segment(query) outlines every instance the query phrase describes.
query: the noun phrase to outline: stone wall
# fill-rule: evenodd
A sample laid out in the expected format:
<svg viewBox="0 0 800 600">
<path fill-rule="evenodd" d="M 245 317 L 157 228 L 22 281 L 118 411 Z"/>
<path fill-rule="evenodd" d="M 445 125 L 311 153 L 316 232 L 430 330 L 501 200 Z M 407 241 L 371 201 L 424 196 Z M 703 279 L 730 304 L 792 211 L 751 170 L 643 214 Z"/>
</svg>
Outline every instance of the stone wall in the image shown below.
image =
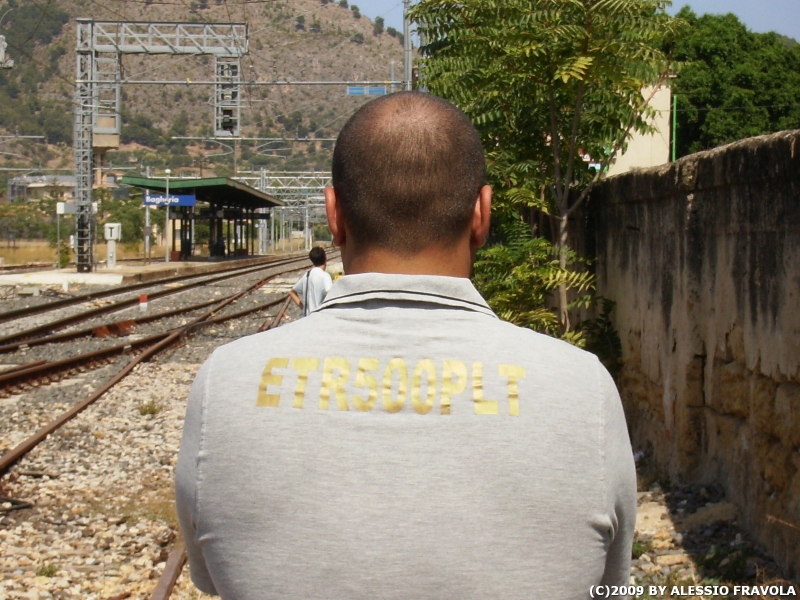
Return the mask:
<svg viewBox="0 0 800 600">
<path fill-rule="evenodd" d="M 751 139 L 688 157 L 668 165 L 609 178 L 593 193 L 589 207 L 589 247 L 596 251 L 599 293 L 617 302 L 613 319 L 622 341 L 624 365 L 619 383 L 635 447 L 652 453 L 657 464 L 675 481 L 720 480 L 742 511 L 744 524 L 794 576 L 800 575 L 800 130 Z"/>
</svg>

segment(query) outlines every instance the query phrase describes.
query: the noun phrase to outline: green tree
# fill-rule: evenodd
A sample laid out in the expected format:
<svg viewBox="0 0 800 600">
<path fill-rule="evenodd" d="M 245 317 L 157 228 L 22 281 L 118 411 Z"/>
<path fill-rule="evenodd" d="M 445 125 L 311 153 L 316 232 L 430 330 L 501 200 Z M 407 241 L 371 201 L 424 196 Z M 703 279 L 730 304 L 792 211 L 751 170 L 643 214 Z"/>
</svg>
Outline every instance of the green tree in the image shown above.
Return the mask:
<svg viewBox="0 0 800 600">
<path fill-rule="evenodd" d="M 544 211 L 556 220 L 555 250 L 561 275 L 571 263 L 568 222 L 609 164 L 623 148 L 633 131 L 651 131 L 648 120 L 653 114 L 646 89 L 661 86 L 670 70 L 670 59 L 662 50 L 679 30 L 680 22 L 665 13 L 666 0 L 464 0 L 421 0 L 412 10 L 411 17 L 424 31 L 420 83 L 437 95 L 450 99 L 470 116 L 482 136 L 487 153 L 489 179 L 496 192 L 496 208 L 501 221 L 514 221 L 534 209 Z M 571 330 L 566 280 L 558 285 L 559 325 L 563 335 Z M 579 155 L 585 151 L 600 162 L 603 168 L 593 173 Z"/>
<path fill-rule="evenodd" d="M 377 36 L 383 33 L 384 29 L 384 25 L 385 23 L 384 18 L 379 16 L 375 18 L 373 29 L 373 35 Z"/>
<path fill-rule="evenodd" d="M 800 44 L 774 33 L 760 34 L 749 31 L 734 14 L 697 16 L 689 7 L 684 7 L 677 15 L 691 25 L 674 43 L 674 56 L 684 64 L 673 86 L 677 101 L 677 155 L 682 156 L 744 138 L 800 127 Z"/>
<path fill-rule="evenodd" d="M 581 295 L 570 304 L 574 306 L 585 305 L 589 300 L 588 292 L 593 289 L 595 278 L 590 272 L 564 269 L 560 267 L 553 253 L 551 244 L 545 238 L 532 236 L 528 225 L 519 220 L 509 220 L 498 227 L 506 243 L 491 245 L 480 253 L 474 267 L 473 282 L 498 316 L 515 324 L 553 335 L 559 335 L 558 317 L 547 307 L 547 299 L 561 284 Z M 562 337 L 581 346 L 583 341 L 580 332 L 561 332 Z M 568 258 L 574 263 L 580 260 L 575 253 L 569 251 Z"/>
</svg>

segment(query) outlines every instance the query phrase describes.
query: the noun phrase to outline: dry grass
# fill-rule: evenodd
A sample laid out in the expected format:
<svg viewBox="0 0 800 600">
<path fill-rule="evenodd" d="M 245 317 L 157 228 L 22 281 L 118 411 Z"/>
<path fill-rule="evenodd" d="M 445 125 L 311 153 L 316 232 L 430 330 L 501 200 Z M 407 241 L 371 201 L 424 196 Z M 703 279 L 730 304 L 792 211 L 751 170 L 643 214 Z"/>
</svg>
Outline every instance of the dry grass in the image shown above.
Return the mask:
<svg viewBox="0 0 800 600">
<path fill-rule="evenodd" d="M 163 409 L 162 405 L 151 399 L 151 400 L 139 404 L 138 407 L 139 414 L 143 416 L 150 415 L 154 415 L 158 413 Z"/>
<path fill-rule="evenodd" d="M 44 262 L 52 262 L 55 266 L 56 256 L 56 249 L 49 246 L 45 240 L 17 240 L 14 246 L 10 246 L 7 241 L 0 242 L 0 257 L 4 259 L 5 264 L 20 264 Z M 118 247 L 118 258 L 124 259 L 143 258 L 143 244 L 123 244 Z M 107 255 L 105 244 L 97 244 L 97 260 L 105 262 Z M 164 253 L 164 246 L 152 246 L 150 255 L 161 257 Z M 70 258 L 74 261 L 74 252 Z"/>
</svg>

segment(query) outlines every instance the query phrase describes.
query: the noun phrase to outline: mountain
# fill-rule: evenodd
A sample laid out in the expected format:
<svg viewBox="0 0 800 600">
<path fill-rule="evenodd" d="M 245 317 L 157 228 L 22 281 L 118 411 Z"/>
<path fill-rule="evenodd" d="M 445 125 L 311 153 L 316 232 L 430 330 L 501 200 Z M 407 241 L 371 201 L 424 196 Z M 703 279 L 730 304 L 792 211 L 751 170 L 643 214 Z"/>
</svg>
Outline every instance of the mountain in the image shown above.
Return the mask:
<svg viewBox="0 0 800 600">
<path fill-rule="evenodd" d="M 0 166 L 26 166 L 72 167 L 72 97 L 74 88 L 76 17 L 110 21 L 146 21 L 247 23 L 249 34 L 249 53 L 241 60 L 244 81 L 355 80 L 389 80 L 390 62 L 394 60 L 396 77 L 402 77 L 402 40 L 392 29 L 392 35 L 359 13 L 357 6 L 314 0 L 7 0 L 0 3 L 0 34 L 6 35 L 9 56 L 17 63 L 13 69 L 0 70 L 0 135 L 45 135 L 47 142 L 12 140 L 0 146 Z M 174 173 L 193 172 L 231 174 L 235 163 L 232 150 L 214 143 L 175 141 L 172 136 L 211 136 L 213 116 L 211 85 L 123 85 L 122 98 L 123 116 L 122 147 L 108 156 L 113 165 L 143 169 L 145 165 L 160 169 L 170 167 Z M 349 116 L 366 98 L 347 97 L 345 86 L 247 85 L 243 92 L 243 137 L 334 137 Z M 236 169 L 306 170 L 327 168 L 330 162 L 331 142 L 288 142 L 258 146 L 257 142 L 242 141 L 235 158 Z M 213 81 L 213 57 L 123 55 L 123 77 L 130 80 Z"/>
</svg>

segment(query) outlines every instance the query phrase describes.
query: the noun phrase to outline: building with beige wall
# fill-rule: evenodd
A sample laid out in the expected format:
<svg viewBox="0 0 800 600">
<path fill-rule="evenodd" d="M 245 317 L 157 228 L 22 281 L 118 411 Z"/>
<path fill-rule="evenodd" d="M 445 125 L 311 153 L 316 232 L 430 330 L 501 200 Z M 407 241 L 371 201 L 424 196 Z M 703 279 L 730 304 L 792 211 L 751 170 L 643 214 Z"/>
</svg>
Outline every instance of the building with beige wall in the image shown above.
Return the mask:
<svg viewBox="0 0 800 600">
<path fill-rule="evenodd" d="M 656 132 L 651 134 L 634 133 L 628 144 L 626 151 L 614 161 L 608 170 L 608 176 L 616 175 L 627 172 L 635 168 L 647 168 L 667 164 L 670 160 L 670 140 L 671 104 L 671 89 L 665 85 L 658 90 L 651 101 L 651 105 L 657 113 L 651 123 L 656 128 Z M 652 88 L 647 88 L 642 92 L 645 98 L 649 97 L 652 92 Z"/>
</svg>

